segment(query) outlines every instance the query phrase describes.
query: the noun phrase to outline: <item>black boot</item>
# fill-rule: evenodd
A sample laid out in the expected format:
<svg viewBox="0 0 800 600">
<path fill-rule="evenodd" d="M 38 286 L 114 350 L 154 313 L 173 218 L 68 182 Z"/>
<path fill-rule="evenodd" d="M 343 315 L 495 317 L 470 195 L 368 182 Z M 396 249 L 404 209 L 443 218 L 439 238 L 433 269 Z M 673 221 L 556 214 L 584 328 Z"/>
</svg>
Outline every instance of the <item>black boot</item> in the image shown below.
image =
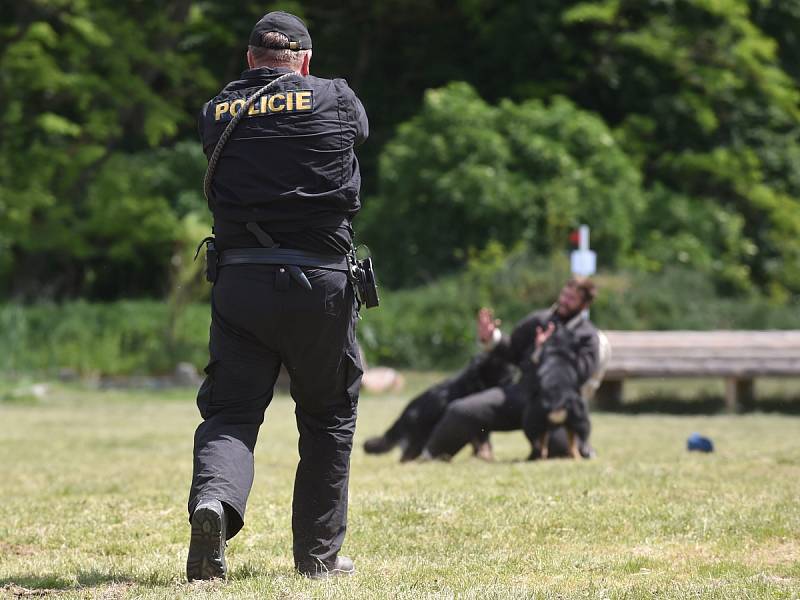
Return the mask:
<svg viewBox="0 0 800 600">
<path fill-rule="evenodd" d="M 191 518 L 191 536 L 186 570 L 188 581 L 215 579 L 213 578 L 225 579 L 227 570 L 224 554 L 226 543 L 226 533 L 227 525 L 225 511 L 220 501 L 216 500 L 202 501 L 195 509 Z"/>
</svg>

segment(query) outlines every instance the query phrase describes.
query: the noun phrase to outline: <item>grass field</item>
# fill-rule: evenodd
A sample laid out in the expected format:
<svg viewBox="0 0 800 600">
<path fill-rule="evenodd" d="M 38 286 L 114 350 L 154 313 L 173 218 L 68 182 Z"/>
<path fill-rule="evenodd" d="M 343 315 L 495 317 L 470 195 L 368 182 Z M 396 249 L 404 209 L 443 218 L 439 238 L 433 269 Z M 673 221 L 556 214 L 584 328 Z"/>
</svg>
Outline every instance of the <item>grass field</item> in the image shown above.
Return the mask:
<svg viewBox="0 0 800 600">
<path fill-rule="evenodd" d="M 800 598 L 800 417 L 759 413 L 741 416 L 595 415 L 593 440 L 600 456 L 592 461 L 515 462 L 528 451 L 521 433 L 495 435 L 496 463 L 486 464 L 462 453 L 450 464 L 398 464 L 395 456 L 364 456 L 360 442 L 390 423 L 409 395 L 361 398 L 357 444 L 352 460 L 350 526 L 344 552 L 357 560 L 357 576 L 328 582 L 310 582 L 292 573 L 289 506 L 296 458 L 296 435 L 290 399 L 280 396 L 271 405 L 257 448 L 257 472 L 245 529 L 228 546 L 229 582 L 186 585 L 183 574 L 188 537 L 185 503 L 191 468 L 192 432 L 198 420 L 191 389 L 162 392 L 102 392 L 55 386 L 42 400 L 6 395 L 0 411 L 0 597 L 131 598 Z M 709 456 L 685 452 L 685 439 L 693 430 L 712 436 L 718 450 Z M 412 387 L 425 382 L 412 377 Z"/>
</svg>

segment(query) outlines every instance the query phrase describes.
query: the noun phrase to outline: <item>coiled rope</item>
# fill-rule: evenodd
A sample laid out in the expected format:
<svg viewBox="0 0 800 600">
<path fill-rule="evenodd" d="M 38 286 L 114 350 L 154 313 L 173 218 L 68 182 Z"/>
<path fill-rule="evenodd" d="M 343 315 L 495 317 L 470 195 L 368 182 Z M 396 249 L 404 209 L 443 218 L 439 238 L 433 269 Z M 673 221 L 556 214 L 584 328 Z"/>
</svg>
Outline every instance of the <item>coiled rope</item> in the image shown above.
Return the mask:
<svg viewBox="0 0 800 600">
<path fill-rule="evenodd" d="M 213 211 L 211 185 L 218 161 L 225 146 L 237 125 L 257 100 L 279 82 L 297 74 L 292 72 L 280 76 L 258 90 L 251 96 L 234 116 L 228 124 L 219 139 L 210 158 L 203 182 L 204 192 L 209 208 Z"/>
</svg>

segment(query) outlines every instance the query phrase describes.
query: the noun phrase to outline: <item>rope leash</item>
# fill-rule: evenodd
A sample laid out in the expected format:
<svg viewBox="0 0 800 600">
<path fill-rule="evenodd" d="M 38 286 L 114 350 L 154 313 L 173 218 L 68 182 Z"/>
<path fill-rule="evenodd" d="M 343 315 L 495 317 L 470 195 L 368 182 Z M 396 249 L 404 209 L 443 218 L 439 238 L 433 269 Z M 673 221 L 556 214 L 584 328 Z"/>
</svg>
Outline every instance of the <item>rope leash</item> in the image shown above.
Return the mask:
<svg viewBox="0 0 800 600">
<path fill-rule="evenodd" d="M 288 78 L 297 73 L 291 72 L 280 76 L 261 88 L 252 95 L 230 121 L 220 137 L 209 160 L 203 183 L 205 197 L 209 206 L 213 211 L 212 200 L 211 185 L 218 161 L 225 146 L 237 125 L 249 110 L 254 103 L 269 90 L 279 82 Z"/>
</svg>

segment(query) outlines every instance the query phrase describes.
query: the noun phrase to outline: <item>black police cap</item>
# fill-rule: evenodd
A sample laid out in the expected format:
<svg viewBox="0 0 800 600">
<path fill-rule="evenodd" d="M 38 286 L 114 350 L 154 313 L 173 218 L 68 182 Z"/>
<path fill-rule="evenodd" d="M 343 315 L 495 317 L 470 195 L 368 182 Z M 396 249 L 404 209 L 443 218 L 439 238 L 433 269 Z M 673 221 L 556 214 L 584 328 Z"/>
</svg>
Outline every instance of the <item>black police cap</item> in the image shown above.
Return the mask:
<svg viewBox="0 0 800 600">
<path fill-rule="evenodd" d="M 257 47 L 267 47 L 275 49 L 307 50 L 312 48 L 311 38 L 303 21 L 295 15 L 281 11 L 274 11 L 265 15 L 257 22 L 252 31 L 249 40 L 249 45 Z M 288 40 L 286 44 L 273 43 L 266 46 L 263 42 L 263 33 L 277 32 L 286 36 Z"/>
</svg>

